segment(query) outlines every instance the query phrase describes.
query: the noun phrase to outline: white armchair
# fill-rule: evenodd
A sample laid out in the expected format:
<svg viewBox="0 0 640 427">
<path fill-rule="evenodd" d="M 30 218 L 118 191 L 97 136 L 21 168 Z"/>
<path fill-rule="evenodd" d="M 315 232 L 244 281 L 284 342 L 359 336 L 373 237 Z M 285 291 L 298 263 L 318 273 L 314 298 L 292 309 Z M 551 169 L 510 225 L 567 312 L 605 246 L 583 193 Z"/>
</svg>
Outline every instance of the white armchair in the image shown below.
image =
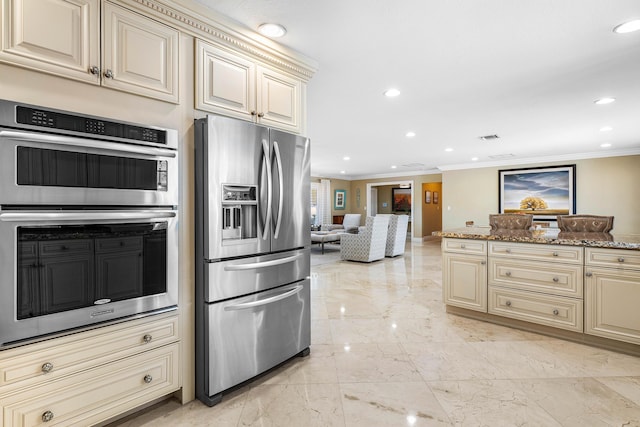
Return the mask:
<svg viewBox="0 0 640 427">
<path fill-rule="evenodd" d="M 404 254 L 407 234 L 409 215 L 389 215 L 389 224 L 386 244 L 385 257 L 393 257 Z"/>
<path fill-rule="evenodd" d="M 383 259 L 385 254 L 389 217 L 377 216 L 375 217 L 367 217 L 365 225 L 357 234 L 344 234 L 341 238 L 341 259 L 364 262 L 371 262 L 377 260 Z"/>
</svg>

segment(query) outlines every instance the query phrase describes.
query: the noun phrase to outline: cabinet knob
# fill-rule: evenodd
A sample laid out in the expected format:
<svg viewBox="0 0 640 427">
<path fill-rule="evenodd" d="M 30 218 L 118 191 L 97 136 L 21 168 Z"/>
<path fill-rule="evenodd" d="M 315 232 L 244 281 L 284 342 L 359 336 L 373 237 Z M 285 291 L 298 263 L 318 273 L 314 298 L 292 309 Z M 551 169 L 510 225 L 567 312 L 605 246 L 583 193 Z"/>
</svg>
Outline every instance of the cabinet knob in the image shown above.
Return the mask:
<svg viewBox="0 0 640 427">
<path fill-rule="evenodd" d="M 508 271 L 504 274 L 509 277 L 510 277 L 512 273 L 509 271 Z"/>
<path fill-rule="evenodd" d="M 557 283 L 559 280 L 559 278 L 557 277 L 553 277 L 552 281 Z"/>
<path fill-rule="evenodd" d="M 46 363 L 44 363 L 41 367 L 42 372 L 44 373 L 48 373 L 52 371 L 54 367 L 52 363 L 48 362 Z"/>
<path fill-rule="evenodd" d="M 586 275 L 588 277 L 592 277 L 592 272 L 586 272 L 585 276 Z"/>
<path fill-rule="evenodd" d="M 505 253 L 506 252 L 507 253 L 511 253 L 511 249 L 506 249 Z"/>
<path fill-rule="evenodd" d="M 258 113 L 258 117 L 260 118 L 264 117 L 264 113 L 260 112 L 262 113 Z"/>
<path fill-rule="evenodd" d="M 100 68 L 96 66 L 92 66 L 91 68 L 90 66 L 89 72 L 94 75 L 99 75 L 100 73 Z"/>
<path fill-rule="evenodd" d="M 622 263 L 626 260 L 622 257 L 619 257 L 618 260 L 618 262 Z"/>
<path fill-rule="evenodd" d="M 482 260 L 481 263 L 481 265 L 486 265 L 486 261 Z"/>
<path fill-rule="evenodd" d="M 558 309 L 554 309 L 552 313 L 557 316 L 559 314 L 559 310 Z"/>
<path fill-rule="evenodd" d="M 143 342 L 146 343 L 150 343 L 152 340 L 152 335 L 148 334 L 145 334 L 143 337 Z"/>
<path fill-rule="evenodd" d="M 251 111 L 251 113 L 249 113 L 253 116 L 256 116 L 257 114 L 257 112 L 255 111 Z"/>
<path fill-rule="evenodd" d="M 512 305 L 511 300 L 510 302 L 509 300 L 505 302 L 505 305 L 509 307 Z"/>
<path fill-rule="evenodd" d="M 552 256 L 557 257 L 559 256 L 558 252 L 554 252 L 553 251 Z"/>
<path fill-rule="evenodd" d="M 41 416 L 43 422 L 48 422 L 52 420 L 53 420 L 54 416 L 53 412 L 49 411 L 47 411 L 42 414 L 42 418 Z"/>
<path fill-rule="evenodd" d="M 148 374 L 146 375 L 145 375 L 143 379 L 146 384 L 147 382 L 147 384 L 152 382 L 153 380 L 152 376 Z"/>
<path fill-rule="evenodd" d="M 466 245 L 464 244 L 462 244 L 460 245 L 461 249 L 465 249 L 466 247 Z"/>
<path fill-rule="evenodd" d="M 104 72 L 104 77 L 110 79 L 111 79 L 115 76 L 114 75 L 112 71 L 113 70 L 108 69 Z"/>
</svg>

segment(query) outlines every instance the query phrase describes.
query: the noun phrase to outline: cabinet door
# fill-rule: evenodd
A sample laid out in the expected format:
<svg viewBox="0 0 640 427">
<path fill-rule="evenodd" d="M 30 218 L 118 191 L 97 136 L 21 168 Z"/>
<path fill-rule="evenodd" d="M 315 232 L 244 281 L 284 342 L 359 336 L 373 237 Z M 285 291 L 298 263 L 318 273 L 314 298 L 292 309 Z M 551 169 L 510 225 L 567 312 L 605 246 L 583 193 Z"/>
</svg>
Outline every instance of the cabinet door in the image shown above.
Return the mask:
<svg viewBox="0 0 640 427">
<path fill-rule="evenodd" d="M 40 315 L 40 306 L 39 283 L 38 273 L 37 244 L 34 242 L 18 242 L 18 249 L 19 257 L 17 265 L 17 285 L 18 289 L 17 296 L 17 315 L 18 319 L 23 319 Z"/>
<path fill-rule="evenodd" d="M 102 76 L 104 86 L 170 102 L 178 103 L 178 44 L 179 32 L 170 27 L 105 1 L 103 12 Z"/>
<path fill-rule="evenodd" d="M 99 67 L 100 54 L 99 49 L 99 0 L 2 0 L 1 16 L 2 28 L 0 35 L 1 40 L 0 61 L 78 80 L 99 84 L 99 73 L 93 74 L 89 71 L 93 67 Z"/>
<path fill-rule="evenodd" d="M 637 306 L 640 299 L 640 271 L 588 267 L 585 279 L 585 333 L 636 344 L 640 344 L 640 311 Z"/>
<path fill-rule="evenodd" d="M 256 113 L 255 98 L 255 64 L 248 59 L 206 43 L 200 40 L 196 40 L 196 86 L 195 108 L 247 120 L 253 120 Z"/>
<path fill-rule="evenodd" d="M 257 102 L 258 120 L 262 124 L 279 128 L 297 133 L 301 132 L 301 81 L 289 76 L 264 67 L 257 67 Z"/>
<path fill-rule="evenodd" d="M 40 261 L 41 273 L 40 277 L 42 314 L 49 314 L 93 305 L 94 297 L 93 291 L 94 277 L 94 261 L 93 252 L 47 257 L 41 257 Z"/>
<path fill-rule="evenodd" d="M 96 240 L 96 299 L 108 299 L 115 301 L 143 296 L 143 260 L 142 253 L 143 247 L 142 236 L 125 238 L 105 238 Z"/>
<path fill-rule="evenodd" d="M 446 304 L 460 307 L 483 312 L 487 312 L 487 264 L 485 256 L 465 255 L 444 252 L 443 255 L 443 299 Z"/>
</svg>

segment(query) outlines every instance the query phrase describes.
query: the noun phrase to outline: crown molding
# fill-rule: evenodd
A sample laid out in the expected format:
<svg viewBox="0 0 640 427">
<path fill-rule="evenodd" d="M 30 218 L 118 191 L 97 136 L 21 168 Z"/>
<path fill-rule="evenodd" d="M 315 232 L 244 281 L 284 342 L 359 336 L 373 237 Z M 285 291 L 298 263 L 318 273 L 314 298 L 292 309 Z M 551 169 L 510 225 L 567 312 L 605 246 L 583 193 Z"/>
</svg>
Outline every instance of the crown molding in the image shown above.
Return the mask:
<svg viewBox="0 0 640 427">
<path fill-rule="evenodd" d="M 119 3 L 125 4 L 147 15 L 151 15 L 157 19 L 178 27 L 184 32 L 207 41 L 219 43 L 235 50 L 249 55 L 259 60 L 295 75 L 307 81 L 311 79 L 317 70 L 318 66 L 317 62 L 297 52 L 279 45 L 232 20 L 202 5 L 197 4 L 191 0 L 119 0 Z"/>
<path fill-rule="evenodd" d="M 458 164 L 438 166 L 438 171 L 447 171 L 482 168 L 493 167 L 499 167 L 521 165 L 540 163 L 561 162 L 597 158 L 618 157 L 623 156 L 640 155 L 640 148 L 632 148 L 634 149 L 576 153 L 560 155 L 545 156 L 526 158 L 518 158 L 487 162 L 480 162 Z"/>
</svg>

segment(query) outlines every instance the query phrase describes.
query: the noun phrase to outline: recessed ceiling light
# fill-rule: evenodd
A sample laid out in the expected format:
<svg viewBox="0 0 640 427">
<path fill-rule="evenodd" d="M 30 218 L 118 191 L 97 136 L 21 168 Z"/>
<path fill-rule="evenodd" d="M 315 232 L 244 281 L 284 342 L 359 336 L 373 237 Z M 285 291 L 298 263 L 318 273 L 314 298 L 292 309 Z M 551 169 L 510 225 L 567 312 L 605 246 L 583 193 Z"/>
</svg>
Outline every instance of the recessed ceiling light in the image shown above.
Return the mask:
<svg viewBox="0 0 640 427">
<path fill-rule="evenodd" d="M 604 143 L 600 145 L 600 147 L 605 148 L 611 147 L 611 144 L 609 143 Z"/>
<path fill-rule="evenodd" d="M 274 38 L 278 38 L 284 36 L 286 33 L 286 28 L 279 24 L 265 23 L 258 26 L 258 31 L 263 35 L 267 37 Z"/>
<path fill-rule="evenodd" d="M 399 95 L 400 93 L 399 89 L 391 88 L 384 92 L 384 95 L 388 97 L 395 97 Z"/>
<path fill-rule="evenodd" d="M 345 156 L 344 158 L 343 156 L 343 160 L 347 161 L 351 159 L 350 158 L 349 156 Z"/>
<path fill-rule="evenodd" d="M 607 132 L 613 130 L 613 128 L 609 126 L 605 126 L 599 129 L 601 130 L 599 131 L 603 132 Z"/>
<path fill-rule="evenodd" d="M 474 157 L 470 159 L 473 161 L 477 161 L 478 159 L 478 157 Z"/>
<path fill-rule="evenodd" d="M 640 19 L 636 19 L 636 20 L 629 21 L 614 27 L 613 31 L 617 33 L 627 33 L 636 31 L 640 30 Z"/>
<path fill-rule="evenodd" d="M 450 152 L 454 151 L 453 148 L 447 148 L 443 151 Z"/>
<path fill-rule="evenodd" d="M 391 168 L 391 169 L 395 169 L 398 167 L 396 165 L 392 165 Z"/>
<path fill-rule="evenodd" d="M 615 98 L 607 97 L 603 97 L 605 98 L 601 98 L 593 102 L 596 104 L 601 105 L 603 105 L 613 103 L 615 100 Z"/>
<path fill-rule="evenodd" d="M 411 138 L 416 136 L 416 133 L 411 131 L 410 131 L 406 133 L 406 137 Z"/>
<path fill-rule="evenodd" d="M 343 170 L 339 172 L 341 173 L 339 174 L 344 174 L 347 172 Z"/>
</svg>

